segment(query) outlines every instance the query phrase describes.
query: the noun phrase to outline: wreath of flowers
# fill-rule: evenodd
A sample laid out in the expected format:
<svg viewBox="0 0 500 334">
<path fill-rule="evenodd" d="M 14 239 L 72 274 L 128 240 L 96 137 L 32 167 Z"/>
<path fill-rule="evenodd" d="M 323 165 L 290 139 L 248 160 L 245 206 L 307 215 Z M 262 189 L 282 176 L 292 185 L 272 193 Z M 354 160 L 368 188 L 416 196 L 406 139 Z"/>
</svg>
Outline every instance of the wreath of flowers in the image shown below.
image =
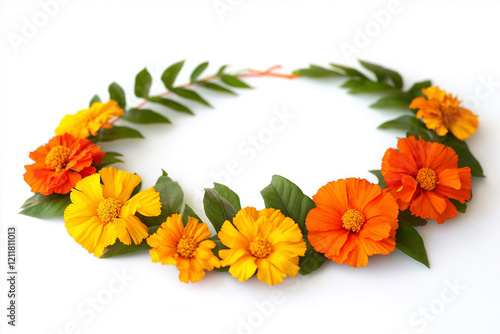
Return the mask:
<svg viewBox="0 0 500 334">
<path fill-rule="evenodd" d="M 64 215 L 64 223 L 70 236 L 90 253 L 97 257 L 106 258 L 148 249 L 152 261 L 178 266 L 180 282 L 198 282 L 211 270 L 226 271 L 242 282 L 256 274 L 258 279 L 272 285 L 282 282 L 286 276 L 306 275 L 318 269 L 327 260 L 355 267 L 365 267 L 373 254 L 389 254 L 397 247 L 407 255 L 429 267 L 429 263 L 423 241 L 416 228 L 426 224 L 429 218 L 441 224 L 464 211 L 471 198 L 472 177 L 484 177 L 482 169 L 464 141 L 474 133 L 478 126 L 477 116 L 462 106 L 459 100 L 428 81 L 418 82 L 405 92 L 401 75 L 395 71 L 367 62 L 359 61 L 368 73 L 333 63 L 329 68 L 314 65 L 286 74 L 277 73 L 278 65 L 262 72 L 250 69 L 234 74 L 227 73 L 227 66 L 223 66 L 213 75 L 199 79 L 209 65 L 206 61 L 193 70 L 188 84 L 175 87 L 175 81 L 185 62 L 179 62 L 167 68 L 161 78 L 167 92 L 151 96 L 152 77 L 146 68 L 136 75 L 135 95 L 145 100 L 134 108 L 127 108 L 124 90 L 114 82 L 109 87 L 110 100 L 103 104 L 97 95 L 92 98 L 89 108 L 64 117 L 55 131 L 56 136 L 29 154 L 34 164 L 25 166 L 24 178 L 35 194 L 23 204 L 21 214 L 41 218 Z M 229 94 L 236 88 L 251 88 L 241 78 L 271 76 L 289 78 L 348 78 L 342 85 L 350 94 L 375 93 L 384 95 L 370 107 L 399 109 L 406 114 L 380 125 L 381 129 L 395 128 L 405 130 L 407 136 L 398 140 L 395 148 L 389 148 L 381 160 L 381 170 L 370 170 L 379 180 L 378 185 L 361 178 L 347 178 L 329 182 L 319 189 L 312 199 L 303 193 L 298 186 L 282 176 L 274 175 L 270 184 L 261 191 L 266 208 L 241 207 L 239 196 L 225 185 L 214 183 L 214 188 L 205 189 L 203 202 L 205 213 L 216 232 L 213 236 L 207 224 L 185 203 L 182 188 L 164 172 L 153 187 L 141 192 L 141 177 L 109 166 L 120 162 L 121 153 L 101 151 L 105 142 L 125 138 L 144 138 L 140 132 L 130 127 L 115 125 L 116 121 L 123 120 L 133 123 L 171 123 L 164 115 L 150 108 L 159 105 L 184 113 L 192 114 L 191 110 L 180 102 L 166 96 L 173 95 L 212 107 L 193 87 Z"/>
</svg>

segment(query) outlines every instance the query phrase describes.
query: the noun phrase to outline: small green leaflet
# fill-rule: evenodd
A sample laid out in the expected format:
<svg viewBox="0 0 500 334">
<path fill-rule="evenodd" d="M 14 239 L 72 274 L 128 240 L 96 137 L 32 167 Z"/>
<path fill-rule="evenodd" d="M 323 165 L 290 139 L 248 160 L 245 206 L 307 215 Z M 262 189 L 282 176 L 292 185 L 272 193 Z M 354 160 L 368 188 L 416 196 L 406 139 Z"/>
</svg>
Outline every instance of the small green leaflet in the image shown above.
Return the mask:
<svg viewBox="0 0 500 334">
<path fill-rule="evenodd" d="M 134 129 L 128 127 L 122 126 L 118 126 L 114 125 L 111 129 L 100 129 L 96 137 L 92 138 L 92 142 L 103 142 L 116 140 L 120 139 L 135 138 L 144 138 L 140 132 Z"/>
<path fill-rule="evenodd" d="M 98 95 L 94 95 L 90 101 L 89 103 L 89 107 L 92 106 L 93 103 L 97 102 L 101 102 L 101 100 L 99 96 Z"/>
<path fill-rule="evenodd" d="M 173 100 L 166 98 L 155 97 L 151 97 L 149 100 L 150 102 L 160 104 L 164 106 L 179 112 L 188 113 L 186 114 L 194 115 L 194 114 L 190 109 L 183 105 Z"/>
<path fill-rule="evenodd" d="M 201 97 L 197 92 L 183 88 L 172 88 L 172 92 L 177 95 L 184 98 L 192 100 L 209 107 L 213 108 L 211 104 Z"/>
<path fill-rule="evenodd" d="M 144 98 L 147 99 L 149 96 L 150 89 L 152 84 L 152 78 L 150 74 L 145 67 L 142 71 L 137 74 L 135 81 L 135 95 L 140 98 Z"/>
<path fill-rule="evenodd" d="M 126 113 L 123 119 L 133 123 L 143 124 L 162 123 L 171 123 L 169 119 L 158 113 L 154 111 L 147 109 L 129 109 Z"/>
<path fill-rule="evenodd" d="M 240 88 L 253 88 L 235 76 L 226 74 L 223 74 L 220 76 L 221 80 L 221 81 L 230 86 Z"/>
<path fill-rule="evenodd" d="M 110 98 L 111 99 L 115 100 L 122 109 L 126 109 L 126 102 L 125 93 L 122 87 L 118 85 L 119 84 L 113 82 L 109 87 L 108 90 L 109 90 Z"/>
<path fill-rule="evenodd" d="M 201 81 L 196 82 L 196 86 L 197 85 L 210 90 L 217 91 L 223 93 L 231 94 L 233 95 L 237 95 L 237 93 L 222 86 L 214 83 Z"/>
<path fill-rule="evenodd" d="M 204 62 L 204 63 L 199 64 L 193 71 L 190 77 L 190 81 L 193 82 L 195 82 L 198 78 L 204 71 L 208 66 L 209 64 L 208 62 Z"/>
<path fill-rule="evenodd" d="M 171 90 L 173 87 L 175 80 L 177 77 L 184 64 L 184 60 L 174 64 L 167 68 L 162 75 L 161 79 L 167 89 Z"/>
</svg>

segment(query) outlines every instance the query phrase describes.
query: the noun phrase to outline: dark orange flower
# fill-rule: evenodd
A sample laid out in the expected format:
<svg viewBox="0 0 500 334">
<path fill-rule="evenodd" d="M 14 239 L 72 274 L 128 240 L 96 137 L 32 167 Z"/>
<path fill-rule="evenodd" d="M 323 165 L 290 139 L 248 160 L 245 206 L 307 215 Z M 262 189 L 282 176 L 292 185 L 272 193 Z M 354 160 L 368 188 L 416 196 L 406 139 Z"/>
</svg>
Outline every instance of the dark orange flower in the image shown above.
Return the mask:
<svg viewBox="0 0 500 334">
<path fill-rule="evenodd" d="M 376 254 L 388 254 L 395 249 L 395 236 L 398 225 L 398 206 L 395 199 L 386 191 L 379 186 L 362 179 L 352 178 L 330 182 L 318 190 L 317 194 L 313 197 L 316 207 L 309 212 L 306 218 L 306 226 L 309 232 L 308 239 L 315 250 L 322 253 L 327 257 L 340 264 L 345 263 L 354 267 L 365 267 L 368 262 L 368 256 Z"/>
<path fill-rule="evenodd" d="M 421 97 L 416 98 L 410 103 L 410 108 L 415 109 L 419 109 L 416 115 L 418 119 L 424 118 L 424 122 L 427 128 L 435 131 L 440 136 L 446 135 L 449 131 L 456 137 L 461 140 L 468 138 L 475 132 L 478 126 L 478 116 L 473 114 L 470 110 L 460 107 L 461 102 L 450 94 L 446 94 L 446 91 L 440 90 L 438 86 L 434 86 L 422 89 L 422 91 L 427 98 Z"/>
<path fill-rule="evenodd" d="M 25 181 L 30 185 L 33 192 L 48 195 L 54 193 L 65 194 L 70 192 L 79 180 L 96 172 L 96 168 L 90 165 L 93 163 L 99 164 L 102 157 L 106 154 L 100 151 L 100 146 L 95 146 L 90 140 L 84 139 L 75 139 L 70 133 L 53 137 L 46 145 L 41 146 L 36 150 L 30 153 L 29 157 L 36 162 L 34 164 L 25 166 L 26 172 L 24 176 Z"/>
<path fill-rule="evenodd" d="M 442 144 L 434 142 L 427 142 L 422 139 L 417 140 L 414 136 L 401 139 L 397 143 L 398 150 L 391 148 L 387 150 L 383 158 L 381 171 L 388 188 L 397 200 L 401 210 L 405 210 L 409 207 L 412 214 L 425 219 L 437 219 L 440 224 L 446 220 L 457 215 L 457 209 L 450 200 L 451 198 L 463 203 L 471 199 L 471 171 L 469 167 L 458 168 L 458 157 L 453 149 Z"/>
</svg>

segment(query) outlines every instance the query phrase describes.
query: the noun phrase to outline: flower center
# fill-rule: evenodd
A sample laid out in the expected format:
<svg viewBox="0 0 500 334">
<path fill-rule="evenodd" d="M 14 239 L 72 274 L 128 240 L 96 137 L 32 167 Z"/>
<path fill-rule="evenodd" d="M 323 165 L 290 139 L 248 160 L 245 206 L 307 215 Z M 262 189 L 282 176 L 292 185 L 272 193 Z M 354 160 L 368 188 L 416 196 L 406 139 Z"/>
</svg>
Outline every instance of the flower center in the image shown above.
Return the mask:
<svg viewBox="0 0 500 334">
<path fill-rule="evenodd" d="M 116 198 L 109 197 L 100 203 L 97 209 L 97 213 L 100 218 L 104 223 L 108 223 L 112 221 L 119 216 L 120 211 L 122 204 L 119 200 L 115 199 Z"/>
<path fill-rule="evenodd" d="M 427 191 L 431 191 L 435 189 L 437 182 L 437 176 L 435 172 L 431 169 L 429 168 L 423 168 L 419 169 L 416 176 L 416 180 L 419 184 L 422 189 Z"/>
<path fill-rule="evenodd" d="M 193 238 L 188 238 L 184 235 L 179 241 L 177 245 L 177 253 L 182 257 L 187 258 L 191 258 L 195 256 L 196 244 Z"/>
<path fill-rule="evenodd" d="M 267 256 L 271 253 L 272 249 L 272 245 L 266 240 L 259 236 L 253 240 L 250 244 L 249 250 L 252 255 L 258 258 L 263 258 Z"/>
<path fill-rule="evenodd" d="M 57 171 L 61 171 L 65 166 L 68 162 L 70 151 L 67 147 L 59 145 L 60 146 L 57 146 L 53 147 L 47 155 L 45 161 L 46 166 L 56 170 Z"/>
<path fill-rule="evenodd" d="M 365 222 L 365 216 L 359 211 L 355 209 L 348 209 L 346 213 L 342 216 L 343 226 L 345 229 L 355 233 L 358 233 Z"/>
</svg>

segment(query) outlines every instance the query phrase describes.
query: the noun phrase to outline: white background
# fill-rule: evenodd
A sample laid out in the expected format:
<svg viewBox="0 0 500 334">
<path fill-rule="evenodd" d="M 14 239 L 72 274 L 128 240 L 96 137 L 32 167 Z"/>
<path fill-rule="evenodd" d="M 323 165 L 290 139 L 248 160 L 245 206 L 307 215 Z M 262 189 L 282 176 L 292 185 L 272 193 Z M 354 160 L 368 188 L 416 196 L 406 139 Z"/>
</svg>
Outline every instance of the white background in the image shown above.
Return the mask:
<svg viewBox="0 0 500 334">
<path fill-rule="evenodd" d="M 498 36 L 500 4 L 492 1 L 400 1 L 395 14 L 383 16 L 391 6 L 389 1 L 102 1 L 73 1 L 50 8 L 52 16 L 44 23 L 44 1 L 5 1 L 0 2 L 1 22 L 0 71 L 1 161 L 1 297 L 0 330 L 5 333 L 201 333 L 440 333 L 499 333 L 499 219 L 498 202 L 500 73 Z M 24 165 L 31 163 L 27 154 L 49 140 L 62 117 L 84 108 L 95 93 L 107 100 L 107 86 L 114 80 L 127 90 L 130 106 L 141 102 L 132 97 L 135 74 L 146 66 L 155 78 L 153 93 L 165 91 L 158 79 L 166 66 L 186 58 L 186 65 L 177 82 L 185 83 L 192 68 L 206 59 L 212 63 L 206 74 L 212 74 L 220 65 L 231 64 L 230 70 L 237 71 L 249 67 L 263 70 L 280 63 L 285 73 L 312 63 L 323 65 L 333 62 L 358 67 L 355 57 L 397 69 L 406 80 L 405 87 L 426 78 L 475 105 L 473 111 L 479 115 L 480 125 L 477 133 L 467 141 L 484 168 L 487 179 L 473 179 L 474 197 L 466 212 L 440 226 L 434 220 L 421 229 L 431 264 L 430 270 L 397 250 L 388 256 L 373 256 L 366 268 L 358 269 L 329 262 L 312 275 L 271 287 L 253 278 L 244 284 L 227 274 L 213 272 L 197 284 L 180 284 L 176 267 L 152 263 L 147 252 L 102 261 L 88 254 L 66 232 L 61 218 L 40 220 L 16 214 L 25 199 L 32 195 L 23 180 Z M 103 149 L 125 153 L 125 163 L 116 166 L 141 175 L 144 187 L 152 186 L 163 169 L 185 189 L 186 201 L 202 214 L 199 197 L 213 180 L 226 183 L 240 195 L 243 205 L 264 207 L 259 193 L 276 173 L 291 179 L 310 197 L 326 182 L 345 177 L 361 177 L 376 180 L 367 170 L 378 169 L 385 149 L 395 146 L 400 132 L 376 130 L 377 125 L 399 114 L 367 108 L 377 96 L 351 96 L 339 87 L 343 80 L 312 81 L 307 79 L 256 78 L 247 80 L 254 90 L 239 90 L 238 98 L 199 90 L 216 108 L 187 103 L 196 111 L 194 117 L 164 110 L 174 125 L 137 126 L 147 139 L 117 141 L 105 145 Z M 6 224 L 18 227 L 18 327 L 6 326 Z M 252 157 L 237 150 L 268 127 L 276 110 L 293 114 L 291 121 Z M 233 159 L 241 168 L 228 179 L 215 179 Z M 351 58 L 341 48 L 348 44 L 357 49 Z M 39 24 L 37 31 L 26 32 L 28 22 Z M 13 36 L 27 38 L 17 47 L 11 41 Z M 362 39 L 360 31 L 370 29 L 371 38 Z M 486 87 L 482 78 L 488 78 L 497 84 Z M 224 13 L 216 10 L 215 5 L 227 4 Z M 89 303 L 96 298 L 98 311 L 93 311 Z M 123 281 L 116 280 L 117 273 L 124 273 Z"/>
</svg>

